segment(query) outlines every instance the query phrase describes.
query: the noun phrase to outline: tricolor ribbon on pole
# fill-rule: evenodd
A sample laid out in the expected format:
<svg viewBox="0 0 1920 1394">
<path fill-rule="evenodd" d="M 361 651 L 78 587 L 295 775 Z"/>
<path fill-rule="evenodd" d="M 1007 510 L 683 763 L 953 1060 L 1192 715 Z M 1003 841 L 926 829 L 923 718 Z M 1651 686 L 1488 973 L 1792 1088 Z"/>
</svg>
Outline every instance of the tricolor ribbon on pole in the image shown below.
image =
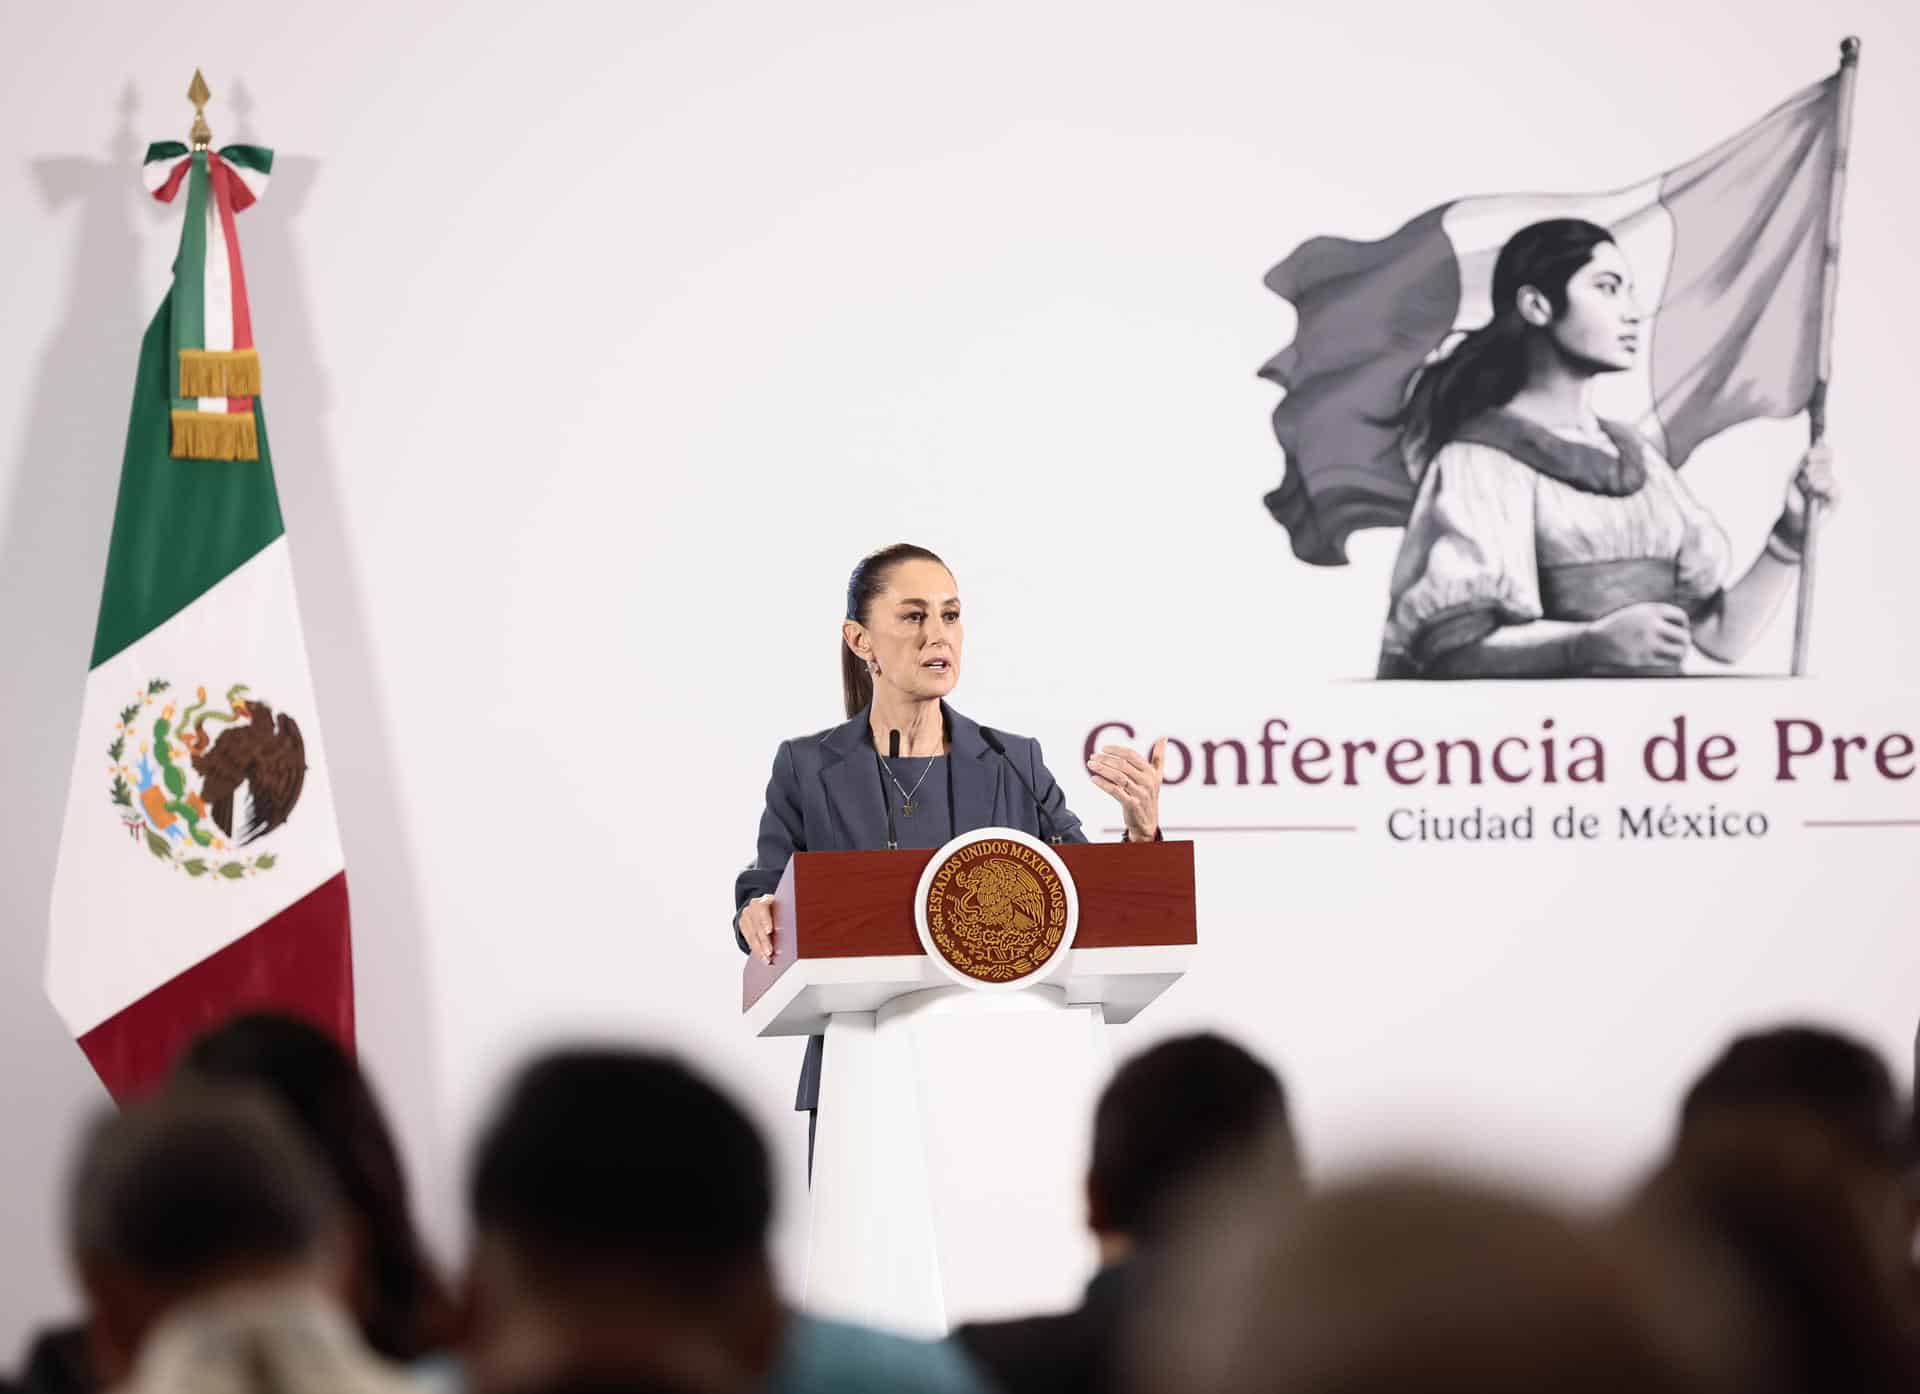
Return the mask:
<svg viewBox="0 0 1920 1394">
<path fill-rule="evenodd" d="M 260 364 L 253 338 L 246 284 L 235 216 L 255 203 L 265 190 L 273 162 L 270 149 L 237 143 L 218 150 L 194 149 L 180 142 L 161 142 L 149 147 L 143 167 L 145 185 L 156 200 L 171 204 L 185 189 L 186 205 L 180 248 L 174 267 L 170 387 L 172 399 L 171 450 L 173 458 L 223 461 L 259 459 L 259 446 L 253 401 L 260 391 Z"/>
</svg>

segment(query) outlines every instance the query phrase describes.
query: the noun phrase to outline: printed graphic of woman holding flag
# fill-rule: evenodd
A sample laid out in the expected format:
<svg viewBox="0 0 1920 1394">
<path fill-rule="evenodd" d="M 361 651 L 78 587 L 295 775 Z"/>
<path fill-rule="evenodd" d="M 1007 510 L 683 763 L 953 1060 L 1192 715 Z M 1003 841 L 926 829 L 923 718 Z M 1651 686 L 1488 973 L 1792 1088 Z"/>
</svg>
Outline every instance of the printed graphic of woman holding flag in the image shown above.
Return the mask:
<svg viewBox="0 0 1920 1394">
<path fill-rule="evenodd" d="M 1570 217 L 1531 223 L 1503 245 L 1493 271 L 1494 317 L 1418 372 L 1400 419 L 1406 463 L 1419 487 L 1394 568 L 1381 664 L 1384 677 L 1548 677 L 1677 673 L 1691 646 L 1722 662 L 1738 660 L 1762 633 L 1793 586 L 1804 547 L 1808 498 L 1835 499 L 1830 448 L 1822 443 L 1807 450 L 1766 546 L 1739 579 L 1730 579 L 1730 543 L 1658 450 L 1631 427 L 1597 417 L 1590 401 L 1596 378 L 1634 366 L 1645 318 L 1626 259 L 1606 228 Z"/>
<path fill-rule="evenodd" d="M 1271 416 L 1287 469 L 1265 501 L 1303 563 L 1342 567 L 1355 530 L 1401 527 L 1378 670 L 1381 677 L 1556 677 L 1676 674 L 1693 650 L 1729 663 L 1751 652 L 1789 591 L 1797 588 L 1792 671 L 1805 672 L 1820 514 L 1835 495 L 1832 456 L 1824 441 L 1851 97 L 1860 44 L 1846 39 L 1839 68 L 1696 158 L 1631 186 L 1601 193 L 1468 196 L 1427 210 L 1381 241 L 1310 237 L 1268 273 L 1267 285 L 1297 311 L 1294 339 L 1261 370 L 1286 392 Z M 1733 545 L 1677 474 L 1698 446 L 1741 421 L 1806 413 L 1812 438 L 1770 535 Z M 1606 376 L 1615 417 L 1603 420 L 1593 408 L 1594 387 Z M 1735 555 L 1755 553 L 1752 565 L 1736 574 Z"/>
</svg>

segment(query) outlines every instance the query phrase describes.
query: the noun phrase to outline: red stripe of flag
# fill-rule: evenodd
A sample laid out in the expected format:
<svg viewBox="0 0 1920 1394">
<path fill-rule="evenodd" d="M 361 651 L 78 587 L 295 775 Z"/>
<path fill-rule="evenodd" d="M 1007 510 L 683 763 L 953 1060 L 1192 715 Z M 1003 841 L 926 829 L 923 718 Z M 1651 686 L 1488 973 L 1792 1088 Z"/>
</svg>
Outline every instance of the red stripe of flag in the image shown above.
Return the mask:
<svg viewBox="0 0 1920 1394">
<path fill-rule="evenodd" d="M 352 1050 L 355 1025 L 349 910 L 345 873 L 341 872 L 286 909 L 80 1036 L 79 1043 L 113 1098 L 122 1102 L 142 1095 L 161 1083 L 187 1045 L 200 1033 L 243 1011 L 268 1009 L 286 1012 L 313 1022 Z"/>
<path fill-rule="evenodd" d="M 240 183 L 224 160 L 210 154 L 209 169 L 229 264 L 232 290 L 233 348 L 237 350 L 253 347 L 249 304 L 235 221 L 235 201 L 233 186 Z M 228 412 L 247 413 L 252 412 L 252 397 L 228 398 Z"/>
</svg>

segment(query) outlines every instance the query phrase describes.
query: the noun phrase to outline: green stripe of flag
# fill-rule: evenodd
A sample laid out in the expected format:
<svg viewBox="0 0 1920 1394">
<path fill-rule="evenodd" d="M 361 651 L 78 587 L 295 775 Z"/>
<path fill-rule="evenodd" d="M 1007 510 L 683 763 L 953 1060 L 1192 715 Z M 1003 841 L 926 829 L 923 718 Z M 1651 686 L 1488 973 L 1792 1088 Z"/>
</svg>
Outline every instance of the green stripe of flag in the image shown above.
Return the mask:
<svg viewBox="0 0 1920 1394">
<path fill-rule="evenodd" d="M 272 473 L 264 418 L 258 400 L 253 403 L 260 450 L 258 461 L 215 462 L 171 459 L 171 373 L 178 370 L 170 316 L 178 291 L 164 301 L 143 338 L 91 666 L 95 668 L 162 624 L 280 536 L 284 530 Z"/>
<path fill-rule="evenodd" d="M 175 358 L 168 377 L 170 398 L 180 399 L 178 357 L 179 350 L 205 348 L 205 308 L 206 212 L 210 186 L 206 152 L 195 151 L 188 179 L 188 196 L 180 246 L 174 269 L 172 344 Z"/>
</svg>

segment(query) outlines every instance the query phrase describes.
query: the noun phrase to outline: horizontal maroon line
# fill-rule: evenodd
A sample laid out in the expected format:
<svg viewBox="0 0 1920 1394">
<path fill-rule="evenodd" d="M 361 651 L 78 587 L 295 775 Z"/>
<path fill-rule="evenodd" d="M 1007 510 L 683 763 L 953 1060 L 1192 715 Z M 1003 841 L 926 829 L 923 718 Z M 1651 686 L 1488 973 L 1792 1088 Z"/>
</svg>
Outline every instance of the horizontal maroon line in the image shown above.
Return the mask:
<svg viewBox="0 0 1920 1394">
<path fill-rule="evenodd" d="M 1920 827 L 1920 819 L 1883 819 L 1881 820 L 1808 820 L 1802 826 L 1809 828 L 1904 828 Z"/>
<path fill-rule="evenodd" d="M 1203 825 L 1163 826 L 1162 832 L 1167 834 L 1230 832 L 1260 832 L 1283 833 L 1306 832 L 1332 832 L 1349 833 L 1359 831 L 1357 825 Z M 1119 834 L 1125 831 L 1122 827 L 1110 827 L 1102 830 L 1108 834 Z"/>
</svg>

